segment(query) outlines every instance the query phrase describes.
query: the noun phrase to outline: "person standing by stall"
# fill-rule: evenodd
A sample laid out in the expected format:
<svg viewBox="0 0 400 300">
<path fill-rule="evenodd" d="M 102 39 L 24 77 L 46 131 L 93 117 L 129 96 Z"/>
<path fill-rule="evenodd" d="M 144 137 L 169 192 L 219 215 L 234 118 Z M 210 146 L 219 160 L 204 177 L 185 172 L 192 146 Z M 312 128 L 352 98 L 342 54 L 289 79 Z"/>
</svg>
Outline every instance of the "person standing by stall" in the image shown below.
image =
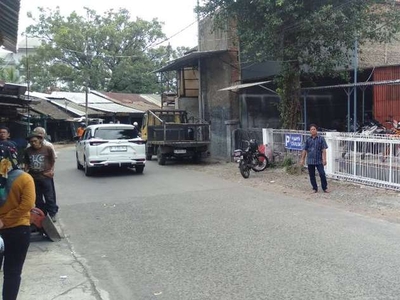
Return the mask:
<svg viewBox="0 0 400 300">
<path fill-rule="evenodd" d="M 56 215 L 58 211 L 58 207 L 56 203 L 53 185 L 54 170 L 55 158 L 53 150 L 50 147 L 43 144 L 43 135 L 33 132 L 28 135 L 27 139 L 31 146 L 32 147 L 27 148 L 24 156 L 25 170 L 34 178 L 36 193 L 36 206 L 43 211 L 46 215 L 48 214 L 54 223 L 56 220 Z"/>
<path fill-rule="evenodd" d="M 10 131 L 8 127 L 1 125 L 0 126 L 0 145 L 4 145 L 9 147 L 17 149 L 17 147 L 16 143 L 10 140 Z"/>
</svg>

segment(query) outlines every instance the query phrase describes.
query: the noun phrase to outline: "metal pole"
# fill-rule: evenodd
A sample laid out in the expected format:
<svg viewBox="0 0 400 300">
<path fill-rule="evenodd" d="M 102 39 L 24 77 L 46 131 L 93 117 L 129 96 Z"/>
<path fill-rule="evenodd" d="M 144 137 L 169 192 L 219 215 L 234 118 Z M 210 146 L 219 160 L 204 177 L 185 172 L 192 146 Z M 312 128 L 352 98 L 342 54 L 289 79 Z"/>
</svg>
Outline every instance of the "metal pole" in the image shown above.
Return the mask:
<svg viewBox="0 0 400 300">
<path fill-rule="evenodd" d="M 350 132 L 350 92 L 351 94 L 350 90 L 347 94 L 347 132 Z"/>
<path fill-rule="evenodd" d="M 366 88 L 364 86 L 362 89 L 362 121 L 363 125 L 365 121 L 365 92 Z"/>
<path fill-rule="evenodd" d="M 307 101 L 306 103 L 307 96 L 307 92 L 304 92 L 304 100 L 303 98 L 304 104 L 304 131 L 307 131 Z"/>
<path fill-rule="evenodd" d="M 204 120 L 204 108 L 203 99 L 202 82 L 201 77 L 202 79 L 201 72 L 202 68 L 201 63 L 201 59 L 199 56 L 198 63 L 198 91 L 199 111 L 199 118 L 200 120 Z M 198 52 L 201 52 L 200 37 L 200 14 L 198 10 L 197 14 L 198 32 Z M 197 6 L 201 5 L 200 4 L 199 0 L 197 0 Z"/>
<path fill-rule="evenodd" d="M 354 113 L 354 133 L 357 129 L 357 85 L 357 78 L 358 60 L 358 43 L 357 36 L 355 40 L 354 55 L 354 97 Z"/>
<path fill-rule="evenodd" d="M 26 74 L 27 88 L 27 92 L 28 100 L 30 100 L 30 78 L 29 65 L 28 46 L 28 41 L 27 36 L 25 33 L 26 41 Z M 28 104 L 27 119 L 27 128 L 28 134 L 30 131 L 30 107 Z"/>
<path fill-rule="evenodd" d="M 88 125 L 88 87 L 86 83 L 85 88 L 85 123 L 87 127 Z"/>
</svg>

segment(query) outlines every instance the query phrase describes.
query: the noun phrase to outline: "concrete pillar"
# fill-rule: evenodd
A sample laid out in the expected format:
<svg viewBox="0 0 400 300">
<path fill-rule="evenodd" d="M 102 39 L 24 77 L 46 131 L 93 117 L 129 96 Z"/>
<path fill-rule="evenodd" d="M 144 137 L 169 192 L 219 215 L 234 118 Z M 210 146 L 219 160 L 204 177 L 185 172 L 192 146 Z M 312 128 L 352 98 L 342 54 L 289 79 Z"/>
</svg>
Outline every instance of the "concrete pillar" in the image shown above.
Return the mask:
<svg viewBox="0 0 400 300">
<path fill-rule="evenodd" d="M 335 157 L 335 153 L 337 153 L 337 137 L 339 133 L 335 132 L 326 132 L 325 139 L 328 147 L 327 152 L 327 164 L 325 168 L 325 171 L 328 176 L 332 176 L 334 172 Z"/>
<path fill-rule="evenodd" d="M 263 144 L 266 145 L 273 151 L 273 129 L 271 128 L 263 128 L 262 130 L 263 140 Z"/>
</svg>

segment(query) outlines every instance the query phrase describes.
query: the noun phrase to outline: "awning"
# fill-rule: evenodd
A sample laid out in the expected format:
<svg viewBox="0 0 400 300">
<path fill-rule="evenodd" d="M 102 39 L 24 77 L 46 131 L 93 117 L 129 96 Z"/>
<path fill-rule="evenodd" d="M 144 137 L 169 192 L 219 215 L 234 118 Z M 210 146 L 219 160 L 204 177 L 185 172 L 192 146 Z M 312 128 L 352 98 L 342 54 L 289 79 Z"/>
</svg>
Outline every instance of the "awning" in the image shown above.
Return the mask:
<svg viewBox="0 0 400 300">
<path fill-rule="evenodd" d="M 218 55 L 222 53 L 228 52 L 228 50 L 214 50 L 216 51 L 211 51 L 193 52 L 186 55 L 170 62 L 168 65 L 164 67 L 154 71 L 152 72 L 163 72 L 177 70 L 187 67 L 191 67 L 199 65 L 198 64 L 198 60 L 201 58 L 205 58 L 214 56 Z"/>
<path fill-rule="evenodd" d="M 371 81 L 354 83 L 344 84 L 333 85 L 329 86 L 325 86 L 307 87 L 301 88 L 301 90 L 308 91 L 318 90 L 329 89 L 342 88 L 363 87 L 381 85 L 396 85 L 400 84 L 400 79 L 394 79 L 396 80 L 376 81 Z"/>
<path fill-rule="evenodd" d="M 272 82 L 270 81 L 260 81 L 262 82 L 257 82 L 242 84 L 232 86 L 217 90 L 220 91 L 237 91 L 237 90 L 246 88 L 254 86 L 259 86 L 264 88 L 266 88 L 261 85 Z"/>
<path fill-rule="evenodd" d="M 18 36 L 18 25 L 20 6 L 20 0 L 0 0 L 0 46 L 4 46 L 6 49 L 11 51 L 15 53 L 16 52 L 16 48 Z"/>
</svg>

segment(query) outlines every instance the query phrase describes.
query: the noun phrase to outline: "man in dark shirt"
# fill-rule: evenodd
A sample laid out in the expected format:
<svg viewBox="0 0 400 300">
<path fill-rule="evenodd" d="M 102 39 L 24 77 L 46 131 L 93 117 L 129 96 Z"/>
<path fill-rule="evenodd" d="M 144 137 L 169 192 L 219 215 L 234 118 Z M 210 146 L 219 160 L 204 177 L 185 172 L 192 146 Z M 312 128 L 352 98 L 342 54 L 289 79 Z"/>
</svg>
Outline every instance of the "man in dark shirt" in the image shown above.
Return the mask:
<svg viewBox="0 0 400 300">
<path fill-rule="evenodd" d="M 303 146 L 303 149 L 300 164 L 304 165 L 306 155 L 310 181 L 313 189 L 313 193 L 318 192 L 318 188 L 315 175 L 315 169 L 317 168 L 321 181 L 321 185 L 324 192 L 328 194 L 326 174 L 323 167 L 327 164 L 326 155 L 326 150 L 328 147 L 324 138 L 318 135 L 317 128 L 316 124 L 310 124 L 310 130 L 311 136 L 307 138 L 306 142 Z"/>
<path fill-rule="evenodd" d="M 10 138 L 10 131 L 8 127 L 1 125 L 0 126 L 0 145 L 3 145 L 11 148 L 15 148 L 16 150 L 17 146 L 15 142 L 9 140 Z"/>
<path fill-rule="evenodd" d="M 56 215 L 58 211 L 58 207 L 56 203 L 53 185 L 54 168 L 55 160 L 54 152 L 50 147 L 43 144 L 43 135 L 33 131 L 27 138 L 27 139 L 31 146 L 26 149 L 24 158 L 25 170 L 34 178 L 36 193 L 36 207 L 37 207 L 50 216 L 53 221 L 56 221 Z"/>
<path fill-rule="evenodd" d="M 19 164 L 18 153 L 17 148 L 17 144 L 14 142 L 10 140 L 10 132 L 9 128 L 3 125 L 0 125 L 0 146 L 4 146 L 8 148 L 11 154 L 13 161 L 17 164 Z"/>
</svg>

